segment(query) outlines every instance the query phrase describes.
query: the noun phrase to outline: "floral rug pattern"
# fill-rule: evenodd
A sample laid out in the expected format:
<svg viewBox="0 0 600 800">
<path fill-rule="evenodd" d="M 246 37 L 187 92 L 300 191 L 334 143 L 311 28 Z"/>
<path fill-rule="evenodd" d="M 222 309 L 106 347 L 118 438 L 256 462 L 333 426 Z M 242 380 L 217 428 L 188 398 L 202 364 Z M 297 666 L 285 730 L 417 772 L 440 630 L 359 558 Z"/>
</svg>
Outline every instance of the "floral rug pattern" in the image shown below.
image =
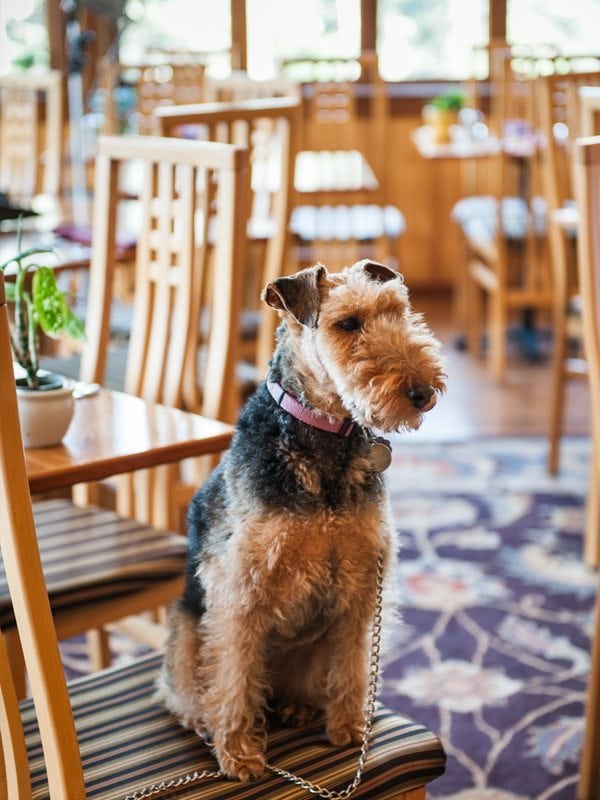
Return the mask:
<svg viewBox="0 0 600 800">
<path fill-rule="evenodd" d="M 531 438 L 496 438 L 465 443 L 437 444 L 421 443 L 404 434 L 394 441 L 393 464 L 388 472 L 393 514 L 400 536 L 398 593 L 403 619 L 388 632 L 390 644 L 379 697 L 388 706 L 415 718 L 439 734 L 448 755 L 447 772 L 428 787 L 428 800 L 574 800 L 583 730 L 583 707 L 589 663 L 589 638 L 592 631 L 596 576 L 582 564 L 582 535 L 588 475 L 589 444 L 583 439 L 566 439 L 561 454 L 561 474 L 553 479 L 545 472 L 546 440 Z M 62 644 L 63 661 L 70 675 L 87 672 L 85 644 L 81 639 Z M 139 649 L 123 636 L 111 637 L 117 664 L 129 661 Z"/>
<path fill-rule="evenodd" d="M 583 731 L 583 716 L 597 576 L 582 564 L 582 537 L 589 451 L 585 439 L 568 439 L 563 449 L 560 476 L 551 479 L 545 470 L 546 442 L 542 439 L 493 439 L 447 445 L 413 444 L 407 435 L 394 441 L 394 460 L 390 474 L 393 514 L 400 536 L 398 591 L 402 607 L 402 623 L 394 627 L 380 698 L 389 706 L 416 718 L 439 734 L 448 755 L 447 772 L 429 787 L 429 798 L 440 800 L 573 800 Z"/>
</svg>

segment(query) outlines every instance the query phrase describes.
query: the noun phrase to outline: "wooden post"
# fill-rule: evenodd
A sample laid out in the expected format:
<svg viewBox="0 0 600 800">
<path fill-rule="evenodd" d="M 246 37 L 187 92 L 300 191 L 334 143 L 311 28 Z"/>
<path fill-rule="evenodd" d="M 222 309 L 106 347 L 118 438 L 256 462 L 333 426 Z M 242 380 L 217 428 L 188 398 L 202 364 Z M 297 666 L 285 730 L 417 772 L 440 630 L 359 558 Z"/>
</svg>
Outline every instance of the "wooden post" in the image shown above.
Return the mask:
<svg viewBox="0 0 600 800">
<path fill-rule="evenodd" d="M 230 0 L 231 4 L 231 65 L 232 69 L 247 70 L 247 35 L 246 12 L 246 5 L 245 0 Z"/>
<path fill-rule="evenodd" d="M 361 54 L 367 51 L 376 51 L 377 39 L 377 0 L 361 0 Z"/>
<path fill-rule="evenodd" d="M 65 16 L 61 9 L 60 0 L 45 0 L 45 12 L 48 40 L 50 68 L 55 69 L 64 70 L 66 66 L 65 29 Z"/>
<path fill-rule="evenodd" d="M 507 0 L 489 0 L 489 38 L 490 46 L 493 42 L 498 45 L 502 43 L 506 44 L 507 18 Z"/>
</svg>

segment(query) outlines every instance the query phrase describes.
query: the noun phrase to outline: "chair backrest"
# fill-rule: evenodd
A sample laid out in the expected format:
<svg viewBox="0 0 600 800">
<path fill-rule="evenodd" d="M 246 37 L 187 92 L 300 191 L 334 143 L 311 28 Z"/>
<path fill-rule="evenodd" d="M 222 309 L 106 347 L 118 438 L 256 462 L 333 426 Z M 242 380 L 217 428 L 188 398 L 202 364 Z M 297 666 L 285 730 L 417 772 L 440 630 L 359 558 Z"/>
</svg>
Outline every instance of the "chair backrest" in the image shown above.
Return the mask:
<svg viewBox="0 0 600 800">
<path fill-rule="evenodd" d="M 584 347 L 588 369 L 592 402 L 595 409 L 600 409 L 600 136 L 578 139 L 575 145 L 575 194 L 578 210 L 578 246 L 577 250 L 579 279 L 581 289 Z M 592 413 L 592 425 L 598 428 L 592 433 L 600 450 L 600 414 Z"/>
<path fill-rule="evenodd" d="M 295 162 L 301 135 L 301 114 L 299 100 L 289 97 L 268 99 L 244 100 L 228 103 L 211 103 L 156 109 L 163 135 L 174 136 L 182 132 L 214 141 L 231 142 L 249 147 L 252 172 L 249 231 L 252 238 L 266 238 L 266 247 L 258 282 L 259 290 L 269 282 L 290 271 L 287 262 L 290 250 L 289 219 L 293 203 Z M 257 351 L 258 368 L 263 373 L 273 348 L 277 319 L 270 309 L 261 307 Z"/>
<path fill-rule="evenodd" d="M 200 412 L 210 417 L 232 422 L 237 410 L 235 369 L 240 305 L 245 258 L 246 199 L 248 195 L 248 153 L 245 147 L 156 137 L 100 137 L 96 162 L 92 253 L 86 321 L 88 341 L 82 357 L 81 379 L 102 382 L 105 370 L 115 259 L 115 236 L 117 227 L 119 174 L 122 169 L 139 170 L 140 190 L 133 321 L 126 368 L 125 390 L 149 400 Z M 203 377 L 198 374 L 198 336 L 201 293 L 207 280 L 211 286 L 210 330 Z"/>
<path fill-rule="evenodd" d="M 205 99 L 205 64 L 198 62 L 172 62 L 166 63 L 151 63 L 128 66 L 124 65 L 121 69 L 122 78 L 134 88 L 136 96 L 137 129 L 139 133 L 152 135 L 159 133 L 154 112 L 157 107 L 200 102 Z"/>
<path fill-rule="evenodd" d="M 205 100 L 211 102 L 221 102 L 282 97 L 288 97 L 301 98 L 300 85 L 288 78 L 276 78 L 265 80 L 257 80 L 250 78 L 245 71 L 239 70 L 233 72 L 226 78 L 205 77 L 204 83 L 205 89 Z"/>
<path fill-rule="evenodd" d="M 19 423 L 15 385 L 11 379 L 12 367 L 8 321 L 3 279 L 0 274 L 0 372 L 4 378 L 0 383 L 0 491 L 0 548 L 35 705 L 52 797 L 63 797 L 72 800 L 84 800 L 85 792 L 77 739 L 38 549 Z M 4 771 L 0 768 L 0 796 L 28 800 L 31 796 L 31 784 L 21 721 L 4 642 L 0 633 L 0 726 Z"/>
<path fill-rule="evenodd" d="M 37 193 L 58 194 L 62 186 L 63 98 L 62 75 L 59 69 L 39 75 L 20 74 L 0 76 L 0 190 L 7 191 L 12 198 L 28 201 Z M 43 98 L 45 112 L 44 123 L 42 128 L 39 111 L 40 102 Z"/>
<path fill-rule="evenodd" d="M 574 196 L 572 163 L 574 139 L 580 134 L 581 117 L 579 93 L 579 87 L 600 85 L 600 70 L 591 72 L 575 72 L 544 76 L 537 79 L 537 96 L 539 105 L 540 121 L 544 142 L 542 153 L 542 174 L 545 196 L 550 210 L 562 207 L 567 200 L 571 200 Z"/>
</svg>

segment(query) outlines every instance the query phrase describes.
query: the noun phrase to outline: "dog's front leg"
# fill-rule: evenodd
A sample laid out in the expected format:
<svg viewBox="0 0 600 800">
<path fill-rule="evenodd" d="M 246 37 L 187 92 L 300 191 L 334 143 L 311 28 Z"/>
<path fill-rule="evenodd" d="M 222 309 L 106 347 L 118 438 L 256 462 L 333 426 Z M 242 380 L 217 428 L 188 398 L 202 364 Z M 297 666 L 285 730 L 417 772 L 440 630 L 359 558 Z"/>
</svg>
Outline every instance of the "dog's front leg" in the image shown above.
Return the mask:
<svg viewBox="0 0 600 800">
<path fill-rule="evenodd" d="M 327 684 L 326 733 L 329 740 L 335 746 L 344 746 L 351 743 L 358 744 L 362 741 L 368 674 L 367 636 L 368 616 L 348 610 L 338 619 L 330 631 L 329 641 L 331 652 Z"/>
<path fill-rule="evenodd" d="M 217 615 L 209 639 L 212 651 L 208 659 L 212 672 L 204 702 L 207 726 L 212 733 L 214 751 L 223 772 L 244 782 L 261 777 L 265 769 L 265 740 L 264 721 L 265 689 L 264 645 L 263 626 L 254 614 L 239 613 L 234 616 L 230 613 L 225 617 Z"/>
</svg>

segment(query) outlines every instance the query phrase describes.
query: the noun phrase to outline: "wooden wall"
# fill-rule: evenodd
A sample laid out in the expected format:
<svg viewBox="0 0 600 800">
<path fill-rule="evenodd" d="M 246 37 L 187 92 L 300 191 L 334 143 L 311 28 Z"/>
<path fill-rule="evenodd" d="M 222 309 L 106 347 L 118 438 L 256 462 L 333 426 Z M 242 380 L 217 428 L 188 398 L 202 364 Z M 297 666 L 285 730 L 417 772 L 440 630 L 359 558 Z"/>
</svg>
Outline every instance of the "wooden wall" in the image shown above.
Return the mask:
<svg viewBox="0 0 600 800">
<path fill-rule="evenodd" d="M 339 149 L 356 148 L 365 154 L 372 165 L 381 186 L 381 196 L 378 201 L 395 204 L 406 217 L 406 231 L 399 243 L 398 262 L 409 286 L 432 290 L 442 290 L 450 287 L 455 269 L 464 257 L 457 225 L 449 219 L 453 205 L 462 195 L 461 179 L 464 175 L 464 165 L 456 161 L 425 160 L 418 152 L 412 139 L 412 132 L 421 125 L 421 107 L 427 100 L 417 101 L 413 98 L 405 103 L 398 99 L 391 103 L 382 125 L 382 136 L 377 136 L 366 102 L 356 121 L 342 125 L 332 135 L 331 126 L 320 126 L 312 117 L 305 98 L 303 142 L 304 149 Z M 368 196 L 362 196 L 361 201 L 369 202 Z"/>
</svg>

